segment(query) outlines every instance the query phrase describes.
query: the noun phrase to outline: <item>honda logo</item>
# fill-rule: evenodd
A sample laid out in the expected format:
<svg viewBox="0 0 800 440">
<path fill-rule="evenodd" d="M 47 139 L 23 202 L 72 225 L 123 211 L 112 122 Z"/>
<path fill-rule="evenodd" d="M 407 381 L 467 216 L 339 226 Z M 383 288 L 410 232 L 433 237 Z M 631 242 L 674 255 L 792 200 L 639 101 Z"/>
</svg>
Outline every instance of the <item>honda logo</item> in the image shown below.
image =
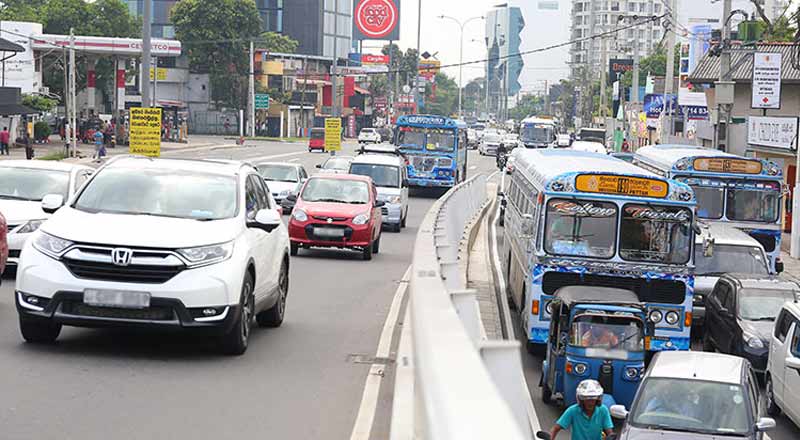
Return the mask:
<svg viewBox="0 0 800 440">
<path fill-rule="evenodd" d="M 126 266 L 130 265 L 132 258 L 132 250 L 127 248 L 113 248 L 111 254 L 111 258 L 114 265 L 121 266 Z"/>
</svg>

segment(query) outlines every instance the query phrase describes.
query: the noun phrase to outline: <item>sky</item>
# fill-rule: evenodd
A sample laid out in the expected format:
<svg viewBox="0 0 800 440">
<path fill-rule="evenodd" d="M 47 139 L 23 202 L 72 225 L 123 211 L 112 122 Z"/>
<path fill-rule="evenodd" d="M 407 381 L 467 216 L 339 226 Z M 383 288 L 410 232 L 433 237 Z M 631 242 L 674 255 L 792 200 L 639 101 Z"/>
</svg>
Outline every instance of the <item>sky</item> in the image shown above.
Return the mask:
<svg viewBox="0 0 800 440">
<path fill-rule="evenodd" d="M 421 52 L 436 53 L 443 65 L 459 63 L 459 27 L 454 21 L 439 19 L 439 15 L 448 15 L 462 21 L 486 14 L 494 5 L 506 3 L 501 0 L 422 0 Z M 510 0 L 509 5 L 521 7 L 526 24 L 521 36 L 522 41 L 521 52 L 569 40 L 569 16 L 572 0 L 558 0 L 559 11 L 536 11 L 539 0 Z M 544 79 L 552 83 L 568 76 L 569 71 L 567 67 L 568 48 L 564 48 L 524 57 L 525 66 L 520 80 L 523 91 L 544 90 Z M 486 59 L 485 34 L 485 24 L 483 20 L 473 20 L 464 28 L 464 62 Z M 417 47 L 417 0 L 401 0 L 401 48 Z M 463 67 L 463 84 L 471 79 L 484 76 L 484 64 Z M 364 52 L 377 52 L 384 42 L 364 42 Z M 444 70 L 448 75 L 457 79 L 459 68 L 454 67 Z"/>
</svg>

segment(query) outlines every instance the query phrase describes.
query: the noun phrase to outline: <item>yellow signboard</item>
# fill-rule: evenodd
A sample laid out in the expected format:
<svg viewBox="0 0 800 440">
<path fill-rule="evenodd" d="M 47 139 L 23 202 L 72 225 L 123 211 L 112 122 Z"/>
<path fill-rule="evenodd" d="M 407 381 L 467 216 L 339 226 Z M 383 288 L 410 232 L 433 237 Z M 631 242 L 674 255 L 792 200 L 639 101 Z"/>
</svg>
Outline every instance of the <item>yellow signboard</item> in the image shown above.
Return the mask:
<svg viewBox="0 0 800 440">
<path fill-rule="evenodd" d="M 160 81 L 166 81 L 167 79 L 167 69 L 165 68 L 157 68 L 156 73 L 157 71 L 157 80 Z M 154 79 L 154 68 L 152 67 L 151 66 L 149 77 L 150 75 L 150 80 L 153 81 Z"/>
<path fill-rule="evenodd" d="M 597 193 L 614 194 L 632 196 L 636 196 L 662 198 L 666 197 L 668 193 L 668 185 L 666 182 L 656 179 L 611 175 L 589 174 L 577 175 L 575 187 L 579 191 Z"/>
<path fill-rule="evenodd" d="M 152 157 L 159 157 L 160 155 L 162 112 L 160 108 L 130 108 L 130 153 Z"/>
<path fill-rule="evenodd" d="M 325 118 L 325 151 L 341 151 L 341 118 Z"/>
<path fill-rule="evenodd" d="M 695 171 L 703 171 L 727 173 L 750 174 L 761 174 L 762 170 L 762 162 L 753 160 L 725 158 L 719 157 L 714 157 L 710 158 L 698 158 L 694 160 L 693 164 Z"/>
</svg>

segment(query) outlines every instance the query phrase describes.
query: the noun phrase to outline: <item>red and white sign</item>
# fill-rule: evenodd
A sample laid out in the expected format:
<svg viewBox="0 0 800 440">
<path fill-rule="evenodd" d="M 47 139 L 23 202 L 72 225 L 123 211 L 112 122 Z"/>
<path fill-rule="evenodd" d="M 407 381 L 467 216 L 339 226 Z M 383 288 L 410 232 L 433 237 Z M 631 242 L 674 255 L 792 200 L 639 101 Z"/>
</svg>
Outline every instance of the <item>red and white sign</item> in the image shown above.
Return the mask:
<svg viewBox="0 0 800 440">
<path fill-rule="evenodd" d="M 773 53 L 755 52 L 753 56 L 752 108 L 761 109 L 780 109 L 782 53 Z"/>
<path fill-rule="evenodd" d="M 354 0 L 354 21 L 353 38 L 357 40 L 395 40 L 399 39 L 399 25 L 400 17 L 398 0 Z"/>
<path fill-rule="evenodd" d="M 362 65 L 389 65 L 389 55 L 383 55 L 361 54 L 361 61 Z"/>
</svg>

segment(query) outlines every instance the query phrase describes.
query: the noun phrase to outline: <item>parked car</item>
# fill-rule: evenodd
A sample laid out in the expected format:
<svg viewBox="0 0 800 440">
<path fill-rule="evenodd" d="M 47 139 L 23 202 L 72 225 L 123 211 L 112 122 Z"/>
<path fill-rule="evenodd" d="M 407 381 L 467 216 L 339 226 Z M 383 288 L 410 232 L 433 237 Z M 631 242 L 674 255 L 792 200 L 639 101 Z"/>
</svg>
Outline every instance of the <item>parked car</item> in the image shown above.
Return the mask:
<svg viewBox="0 0 800 440">
<path fill-rule="evenodd" d="M 62 206 L 63 194 L 50 194 L 43 197 L 42 208 L 47 212 L 58 211 L 35 232 L 22 251 L 16 282 L 16 303 L 22 337 L 29 342 L 53 342 L 59 335 L 62 325 L 94 327 L 134 327 L 206 331 L 219 336 L 223 351 L 238 356 L 246 351 L 253 322 L 272 328 L 282 324 L 289 284 L 289 237 L 274 201 L 254 168 L 241 162 L 163 159 L 128 156 L 110 160 L 85 184 L 69 204 Z"/>
<path fill-rule="evenodd" d="M 360 144 L 367 143 L 381 143 L 381 136 L 379 132 L 374 128 L 366 127 L 361 129 L 358 136 L 358 141 Z"/>
<path fill-rule="evenodd" d="M 572 142 L 571 137 L 567 134 L 558 134 L 556 140 L 556 146 L 559 147 L 569 147 Z"/>
<path fill-rule="evenodd" d="M 92 168 L 81 165 L 55 161 L 46 161 L 8 160 L 0 162 L 0 211 L 6 215 L 9 252 L 7 265 L 13 269 L 18 265 L 20 254 L 26 242 L 50 215 L 42 210 L 41 200 L 48 194 L 58 194 L 65 200 L 69 199 L 94 172 Z"/>
<path fill-rule="evenodd" d="M 580 151 L 584 151 L 597 153 L 602 154 L 608 154 L 608 152 L 603 144 L 598 142 L 590 141 L 573 141 L 569 148 Z"/>
<path fill-rule="evenodd" d="M 775 420 L 764 416 L 760 400 L 758 384 L 748 361 L 743 358 L 724 354 L 690 351 L 662 351 L 655 355 L 643 377 L 630 411 L 622 405 L 614 405 L 609 409 L 613 418 L 626 419 L 619 436 L 619 440 L 648 440 L 657 438 L 670 439 L 705 439 L 732 438 L 754 440 L 762 440 L 763 434 L 776 426 Z"/>
<path fill-rule="evenodd" d="M 267 162 L 260 162 L 255 164 L 255 168 L 264 180 L 276 203 L 282 206 L 282 202 L 289 194 L 296 193 L 300 188 L 302 184 L 308 177 L 306 170 L 302 165 L 293 163 Z"/>
<path fill-rule="evenodd" d="M 382 218 L 381 209 L 385 203 L 377 199 L 377 190 L 370 177 L 346 174 L 329 174 L 331 175 L 313 176 L 307 180 L 296 199 L 296 204 L 289 222 L 289 230 L 291 255 L 297 255 L 300 248 L 324 247 L 329 248 L 352 249 L 360 251 L 364 260 L 371 260 L 374 253 L 378 253 L 380 248 Z"/>
<path fill-rule="evenodd" d="M 6 264 L 8 257 L 7 229 L 6 221 L 4 216 L 0 212 L 0 275 L 2 275 L 5 269 Z M 1 283 L 1 277 L 0 280 Z"/>
<path fill-rule="evenodd" d="M 765 404 L 768 414 L 776 416 L 783 412 L 796 426 L 800 427 L 800 373 L 800 304 L 793 301 L 784 304 L 775 323 L 771 338 L 766 376 L 765 395 Z"/>
<path fill-rule="evenodd" d="M 708 351 L 717 351 L 743 357 L 749 360 L 755 372 L 761 374 L 766 371 L 770 340 L 777 316 L 785 302 L 795 300 L 800 292 L 800 287 L 794 282 L 771 275 L 733 274 L 724 274 L 719 279 L 710 295 L 706 297 L 706 323 L 703 335 L 703 350 Z"/>
<path fill-rule="evenodd" d="M 349 174 L 368 176 L 372 179 L 377 189 L 377 199 L 386 203 L 381 209 L 383 225 L 390 226 L 396 233 L 405 227 L 408 214 L 408 187 L 407 168 L 404 159 L 398 155 L 374 153 L 366 153 L 358 156 L 350 163 Z"/>
<path fill-rule="evenodd" d="M 496 156 L 499 145 L 504 142 L 504 138 L 505 134 L 500 132 L 496 130 L 487 130 L 484 134 L 483 138 L 478 149 L 480 155 Z"/>
<path fill-rule="evenodd" d="M 324 151 L 325 147 L 325 128 L 312 128 L 310 134 L 308 146 L 308 151 L 312 152 L 316 150 Z"/>
<path fill-rule="evenodd" d="M 728 272 L 736 272 L 754 275 L 765 275 L 769 274 L 768 260 L 763 248 L 759 242 L 747 234 L 733 227 L 718 223 L 701 223 L 701 234 L 696 235 L 695 242 L 695 280 L 693 302 L 693 326 L 696 330 L 703 326 L 705 319 L 705 297 L 712 292 L 720 276 Z"/>
<path fill-rule="evenodd" d="M 320 170 L 319 173 L 322 174 L 341 174 L 346 173 L 349 169 L 350 163 L 354 158 L 351 156 L 330 156 L 324 163 L 316 165 L 316 168 Z"/>
</svg>

